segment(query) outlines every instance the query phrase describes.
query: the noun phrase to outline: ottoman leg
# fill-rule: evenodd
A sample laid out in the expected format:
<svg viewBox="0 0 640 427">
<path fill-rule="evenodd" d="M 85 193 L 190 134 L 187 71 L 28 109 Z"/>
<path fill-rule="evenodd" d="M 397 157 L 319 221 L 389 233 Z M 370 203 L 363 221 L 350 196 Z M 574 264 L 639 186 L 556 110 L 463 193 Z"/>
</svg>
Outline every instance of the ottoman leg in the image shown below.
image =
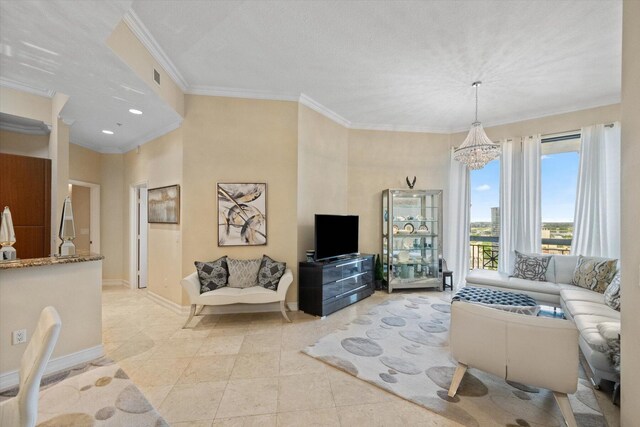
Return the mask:
<svg viewBox="0 0 640 427">
<path fill-rule="evenodd" d="M 468 367 L 465 364 L 458 362 L 458 365 L 454 373 L 448 394 L 449 397 L 454 397 L 460 384 L 463 377 Z"/>
</svg>

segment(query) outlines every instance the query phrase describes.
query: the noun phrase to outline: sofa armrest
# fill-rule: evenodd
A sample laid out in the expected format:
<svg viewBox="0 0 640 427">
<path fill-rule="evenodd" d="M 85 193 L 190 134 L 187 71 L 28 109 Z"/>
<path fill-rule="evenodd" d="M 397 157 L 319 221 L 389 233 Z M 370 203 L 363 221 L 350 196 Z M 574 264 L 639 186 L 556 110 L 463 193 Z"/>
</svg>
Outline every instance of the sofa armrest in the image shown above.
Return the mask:
<svg viewBox="0 0 640 427">
<path fill-rule="evenodd" d="M 277 290 L 278 298 L 281 302 L 285 300 L 287 291 L 293 280 L 293 275 L 290 269 L 288 267 L 284 273 L 279 282 Z"/>
<path fill-rule="evenodd" d="M 189 296 L 190 304 L 194 304 L 200 294 L 200 282 L 196 271 L 181 280 L 181 284 L 182 286 Z"/>
</svg>

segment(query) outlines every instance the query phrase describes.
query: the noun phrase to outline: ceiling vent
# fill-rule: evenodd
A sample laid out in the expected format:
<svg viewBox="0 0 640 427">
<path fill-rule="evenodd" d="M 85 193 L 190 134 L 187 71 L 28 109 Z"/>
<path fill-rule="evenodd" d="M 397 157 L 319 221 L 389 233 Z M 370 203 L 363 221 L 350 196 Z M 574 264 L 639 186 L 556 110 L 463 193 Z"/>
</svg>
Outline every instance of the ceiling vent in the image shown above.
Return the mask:
<svg viewBox="0 0 640 427">
<path fill-rule="evenodd" d="M 155 82 L 159 85 L 160 85 L 160 76 L 159 72 L 155 69 L 154 70 L 154 74 L 153 78 Z"/>
</svg>

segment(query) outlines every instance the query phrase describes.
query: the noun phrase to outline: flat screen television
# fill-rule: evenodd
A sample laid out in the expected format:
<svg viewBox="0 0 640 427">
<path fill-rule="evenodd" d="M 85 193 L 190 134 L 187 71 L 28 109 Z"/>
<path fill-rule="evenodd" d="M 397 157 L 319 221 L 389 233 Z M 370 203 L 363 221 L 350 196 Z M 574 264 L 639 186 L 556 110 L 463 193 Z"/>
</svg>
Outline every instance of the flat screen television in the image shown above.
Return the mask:
<svg viewBox="0 0 640 427">
<path fill-rule="evenodd" d="M 324 260 L 358 254 L 359 218 L 357 215 L 339 215 L 315 214 L 315 260 Z"/>
</svg>

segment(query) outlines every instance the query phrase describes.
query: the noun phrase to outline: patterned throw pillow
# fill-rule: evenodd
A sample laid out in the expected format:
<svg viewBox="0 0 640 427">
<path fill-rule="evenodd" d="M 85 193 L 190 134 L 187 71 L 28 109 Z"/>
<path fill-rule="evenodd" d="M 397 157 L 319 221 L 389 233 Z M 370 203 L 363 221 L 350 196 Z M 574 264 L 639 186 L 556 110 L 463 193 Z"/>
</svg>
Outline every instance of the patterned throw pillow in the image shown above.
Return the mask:
<svg viewBox="0 0 640 427">
<path fill-rule="evenodd" d="M 236 288 L 245 288 L 255 286 L 257 285 L 258 272 L 262 261 L 261 259 L 242 260 L 230 259 L 227 260 L 229 269 L 229 287 Z"/>
<path fill-rule="evenodd" d="M 199 280 L 201 285 L 200 292 L 203 293 L 218 289 L 226 286 L 227 284 L 229 273 L 227 263 L 227 257 L 225 256 L 214 261 L 208 262 L 195 262 Z"/>
<path fill-rule="evenodd" d="M 604 292 L 616 273 L 616 269 L 617 259 L 611 259 L 579 256 L 579 258 L 574 273 L 572 284 L 581 287 L 601 293 L 605 293 Z"/>
<path fill-rule="evenodd" d="M 604 292 L 604 296 L 606 304 L 610 307 L 620 312 L 620 273 L 618 272 Z"/>
<path fill-rule="evenodd" d="M 258 284 L 264 288 L 276 291 L 280 280 L 284 273 L 286 268 L 286 263 L 276 261 L 265 255 L 263 256 L 258 275 Z"/>
<path fill-rule="evenodd" d="M 542 256 L 535 256 L 524 254 L 518 251 L 515 251 L 516 257 L 514 272 L 510 277 L 539 281 L 547 281 L 546 274 L 550 262 L 552 257 L 550 255 Z"/>
</svg>

